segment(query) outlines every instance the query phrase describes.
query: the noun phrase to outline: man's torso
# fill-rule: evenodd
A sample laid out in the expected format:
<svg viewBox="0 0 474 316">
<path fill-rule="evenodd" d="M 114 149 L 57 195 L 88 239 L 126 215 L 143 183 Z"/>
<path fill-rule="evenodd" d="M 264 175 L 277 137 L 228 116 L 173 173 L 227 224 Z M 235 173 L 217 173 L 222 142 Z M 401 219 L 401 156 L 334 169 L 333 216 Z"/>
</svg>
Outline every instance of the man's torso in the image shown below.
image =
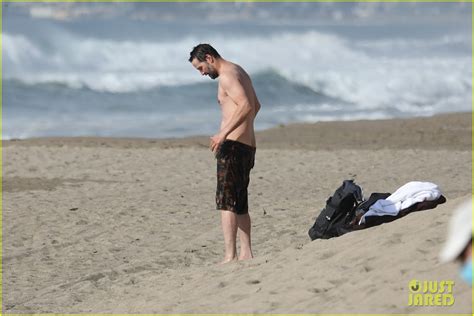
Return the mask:
<svg viewBox="0 0 474 316">
<path fill-rule="evenodd" d="M 246 95 L 252 108 L 252 113 L 238 126 L 227 136 L 227 139 L 237 141 L 256 148 L 254 129 L 255 107 L 256 109 L 257 98 L 250 79 L 246 72 L 238 65 L 232 65 L 231 69 L 222 74 L 228 76 L 235 76 L 236 78 L 242 85 Z M 222 115 L 221 128 L 223 128 L 231 118 L 237 107 L 236 103 L 231 99 L 219 84 L 218 93 L 218 101 L 221 106 Z"/>
</svg>

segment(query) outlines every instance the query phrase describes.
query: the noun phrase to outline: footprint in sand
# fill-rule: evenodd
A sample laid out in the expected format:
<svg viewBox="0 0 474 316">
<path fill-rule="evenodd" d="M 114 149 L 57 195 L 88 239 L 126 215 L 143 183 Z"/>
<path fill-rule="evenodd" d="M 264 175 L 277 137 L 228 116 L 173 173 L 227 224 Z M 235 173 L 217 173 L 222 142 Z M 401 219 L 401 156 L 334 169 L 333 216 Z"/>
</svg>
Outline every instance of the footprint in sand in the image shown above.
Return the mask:
<svg viewBox="0 0 474 316">
<path fill-rule="evenodd" d="M 307 290 L 312 293 L 319 294 L 327 292 L 330 289 L 324 288 L 312 288 Z"/>
<path fill-rule="evenodd" d="M 360 271 L 361 272 L 367 272 L 365 273 L 372 271 L 373 269 L 373 268 L 367 265 L 365 267 L 364 265 Z"/>
<path fill-rule="evenodd" d="M 251 285 L 259 284 L 262 282 L 259 280 L 249 280 L 251 281 L 247 281 L 246 284 Z"/>
<path fill-rule="evenodd" d="M 346 278 L 342 278 L 344 279 L 329 280 L 329 284 L 330 283 L 334 285 L 337 286 L 347 283 L 348 279 Z"/>
<path fill-rule="evenodd" d="M 424 255 L 428 254 L 430 251 L 420 248 L 417 248 L 416 251 Z"/>
<path fill-rule="evenodd" d="M 383 243 L 383 245 L 388 245 L 399 244 L 403 241 L 401 239 L 403 235 L 404 234 L 399 233 L 395 233 L 389 237 L 386 242 Z"/>
<path fill-rule="evenodd" d="M 236 294 L 235 295 L 231 295 L 230 298 L 233 302 L 241 301 L 242 300 L 248 298 L 248 295 Z"/>
<path fill-rule="evenodd" d="M 330 252 L 325 252 L 321 254 L 320 258 L 323 259 L 328 259 L 332 257 L 337 253 L 333 251 L 328 251 Z"/>
</svg>

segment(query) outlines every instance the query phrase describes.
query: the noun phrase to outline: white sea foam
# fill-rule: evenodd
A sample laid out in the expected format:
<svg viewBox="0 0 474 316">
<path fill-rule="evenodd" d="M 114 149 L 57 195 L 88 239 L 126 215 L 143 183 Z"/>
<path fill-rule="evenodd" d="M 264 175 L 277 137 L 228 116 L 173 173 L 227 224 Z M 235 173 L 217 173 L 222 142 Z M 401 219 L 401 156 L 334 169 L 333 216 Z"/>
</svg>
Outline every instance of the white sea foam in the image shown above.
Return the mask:
<svg viewBox="0 0 474 316">
<path fill-rule="evenodd" d="M 428 50 L 435 45 L 470 42 L 460 35 L 450 38 L 446 36 L 438 40 L 385 39 L 371 42 L 366 40 L 356 43 L 344 38 L 314 31 L 303 33 L 287 33 L 265 37 L 255 35 L 246 37 L 215 36 L 205 39 L 185 38 L 172 42 L 113 41 L 90 38 L 80 38 L 74 35 L 60 37 L 61 41 L 52 41 L 53 51 L 44 48 L 22 35 L 3 34 L 5 78 L 16 78 L 31 84 L 46 82 L 61 82 L 73 87 L 87 87 L 93 90 L 115 92 L 137 91 L 165 85 L 179 85 L 203 82 L 199 75 L 187 61 L 189 51 L 198 42 L 210 42 L 217 47 L 223 56 L 243 65 L 252 74 L 270 68 L 275 69 L 289 80 L 309 86 L 316 91 L 354 103 L 365 108 L 376 108 L 386 104 L 428 104 L 440 98 L 464 95 L 467 102 L 471 89 L 471 59 L 469 55 L 438 56 Z M 370 55 L 361 48 L 373 47 L 380 53 L 394 47 L 410 50 L 415 48 L 427 54 L 416 57 L 395 57 L 388 54 Z"/>
<path fill-rule="evenodd" d="M 207 83 L 210 79 L 201 77 L 188 62 L 189 52 L 198 42 L 210 42 L 217 48 L 223 57 L 240 64 L 253 76 L 274 70 L 288 81 L 306 86 L 314 91 L 341 101 L 324 104 L 300 103 L 296 96 L 293 103 L 266 107 L 259 115 L 257 127 L 262 128 L 281 123 L 355 119 L 374 119 L 408 115 L 428 115 L 444 112 L 467 111 L 471 109 L 472 72 L 470 50 L 470 35 L 446 35 L 438 39 L 408 39 L 404 38 L 361 40 L 313 31 L 283 33 L 265 36 L 256 34 L 243 37 L 233 34 L 178 38 L 173 41 L 106 40 L 80 37 L 61 30 L 46 44 L 19 34 L 3 33 L 4 78 L 16 79 L 30 85 L 53 82 L 64 84 L 75 89 L 86 87 L 95 91 L 117 93 L 139 91 L 166 86 L 177 87 L 190 84 Z M 156 116 L 140 114 L 97 115 L 93 120 L 76 120 L 77 116 L 54 119 L 45 115 L 44 119 L 25 117 L 6 122 L 4 138 L 60 135 L 106 135 L 113 136 L 126 135 L 163 137 L 207 133 L 215 128 L 203 129 L 210 117 L 186 113 L 180 116 L 184 120 L 191 120 L 186 125 L 201 128 L 177 132 L 173 129 L 182 126 L 161 110 Z M 451 44 L 465 49 L 450 52 Z M 217 110 L 210 115 L 218 122 Z M 443 48 L 443 53 L 439 54 L 437 48 Z M 74 126 L 74 130 L 68 131 L 69 126 Z"/>
</svg>

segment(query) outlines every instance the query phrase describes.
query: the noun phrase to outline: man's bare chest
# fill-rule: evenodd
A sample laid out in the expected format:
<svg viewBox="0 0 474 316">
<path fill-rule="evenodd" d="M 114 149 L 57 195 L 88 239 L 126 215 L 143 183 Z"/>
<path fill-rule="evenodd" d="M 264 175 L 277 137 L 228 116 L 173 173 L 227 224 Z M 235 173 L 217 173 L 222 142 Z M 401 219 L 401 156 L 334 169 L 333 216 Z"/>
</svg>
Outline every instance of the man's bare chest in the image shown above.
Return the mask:
<svg viewBox="0 0 474 316">
<path fill-rule="evenodd" d="M 224 111 L 227 108 L 232 108 L 236 105 L 235 104 L 228 94 L 222 89 L 220 88 L 218 89 L 217 98 L 218 102 Z"/>
</svg>

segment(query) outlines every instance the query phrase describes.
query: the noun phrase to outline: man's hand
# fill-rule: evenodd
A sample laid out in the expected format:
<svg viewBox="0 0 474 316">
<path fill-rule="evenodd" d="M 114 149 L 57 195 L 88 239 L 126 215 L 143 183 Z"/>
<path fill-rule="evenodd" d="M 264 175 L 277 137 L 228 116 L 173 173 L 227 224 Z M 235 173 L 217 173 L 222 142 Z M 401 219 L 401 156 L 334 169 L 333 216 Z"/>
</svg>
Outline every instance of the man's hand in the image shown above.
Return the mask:
<svg viewBox="0 0 474 316">
<path fill-rule="evenodd" d="M 226 136 L 221 133 L 220 133 L 210 137 L 210 148 L 213 153 L 216 154 L 217 150 L 218 150 L 220 145 L 225 141 L 226 137 Z"/>
</svg>

